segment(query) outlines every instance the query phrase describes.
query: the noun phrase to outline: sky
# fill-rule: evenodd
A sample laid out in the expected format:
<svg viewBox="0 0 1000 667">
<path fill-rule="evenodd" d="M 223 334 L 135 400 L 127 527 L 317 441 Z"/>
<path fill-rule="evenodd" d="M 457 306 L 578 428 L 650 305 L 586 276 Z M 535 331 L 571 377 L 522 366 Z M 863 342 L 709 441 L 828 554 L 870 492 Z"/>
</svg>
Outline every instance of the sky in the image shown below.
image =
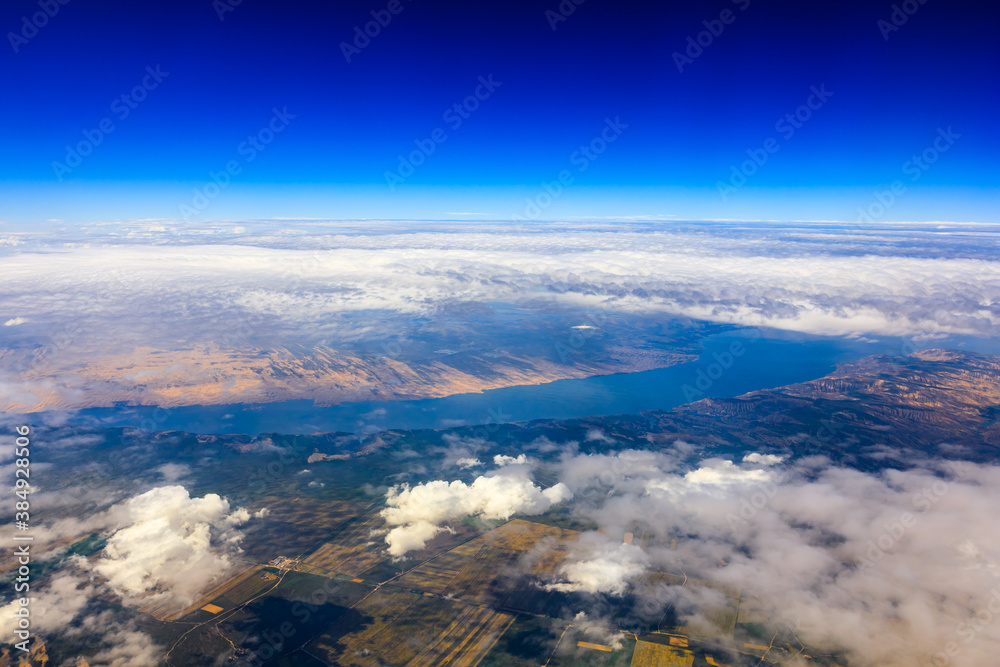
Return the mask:
<svg viewBox="0 0 1000 667">
<path fill-rule="evenodd" d="M 10 0 L 0 10 L 4 40 L 0 83 L 13 97 L 1 112 L 6 130 L 0 163 L 0 219 L 7 229 L 111 220 L 160 219 L 214 220 L 270 218 L 540 220 L 587 218 L 998 222 L 998 126 L 1000 43 L 994 38 L 999 9 L 972 1 L 791 3 L 780 0 L 632 3 L 594 0 L 486 3 L 372 0 L 336 2 L 221 0 L 127 2 Z"/>
</svg>

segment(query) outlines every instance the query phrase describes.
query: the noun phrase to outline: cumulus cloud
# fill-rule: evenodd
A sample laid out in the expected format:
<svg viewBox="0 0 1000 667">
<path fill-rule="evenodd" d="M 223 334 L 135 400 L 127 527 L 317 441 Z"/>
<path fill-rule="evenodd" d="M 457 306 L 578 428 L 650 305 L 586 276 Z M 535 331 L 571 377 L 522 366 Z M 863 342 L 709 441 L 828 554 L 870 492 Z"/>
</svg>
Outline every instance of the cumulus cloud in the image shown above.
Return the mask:
<svg viewBox="0 0 1000 667">
<path fill-rule="evenodd" d="M 445 522 L 472 515 L 488 519 L 507 519 L 516 513 L 539 514 L 548 510 L 552 505 L 569 499 L 572 495 L 567 486 L 561 483 L 546 489 L 536 486 L 522 469 L 512 468 L 513 472 L 503 471 L 490 476 L 479 476 L 471 485 L 458 480 L 450 482 L 437 480 L 415 486 L 403 485 L 391 488 L 386 495 L 387 508 L 381 513 L 390 528 L 385 538 L 390 555 L 399 557 L 412 550 L 421 548 L 439 532 L 446 529 Z"/>
<path fill-rule="evenodd" d="M 498 455 L 494 456 L 494 464 L 501 467 L 511 465 L 527 464 L 527 459 L 526 455 L 522 453 L 516 457 L 505 455 Z"/>
<path fill-rule="evenodd" d="M 479 459 L 468 457 L 464 458 L 456 459 L 455 464 L 460 468 L 465 469 L 473 467 L 477 467 L 483 465 Z"/>
<path fill-rule="evenodd" d="M 708 460 L 689 470 L 662 453 L 624 451 L 613 455 L 563 457 L 560 478 L 577 493 L 571 509 L 581 518 L 596 523 L 601 531 L 583 534 L 548 587 L 557 590 L 619 594 L 646 571 L 680 572 L 741 590 L 768 608 L 775 623 L 789 625 L 807 645 L 848 649 L 853 664 L 899 667 L 925 663 L 971 666 L 991 663 L 1000 650 L 1000 538 L 995 518 L 1000 509 L 1000 467 L 962 463 L 947 465 L 929 463 L 910 469 L 872 473 L 811 462 L 802 467 L 750 454 L 742 465 L 723 460 Z M 706 598 L 719 592 L 690 585 L 672 588 L 672 605 L 693 628 L 705 626 L 704 608 L 722 603 Z M 649 533 L 650 544 L 642 549 L 620 542 L 624 530 Z M 618 471 L 602 477 L 597 467 Z M 594 486 L 612 492 L 587 493 Z"/>
<path fill-rule="evenodd" d="M 226 500 L 215 494 L 193 499 L 182 485 L 156 488 L 128 500 L 109 511 L 117 525 L 104 550 L 103 555 L 91 565 L 93 571 L 106 578 L 110 587 L 126 600 L 147 596 L 168 597 L 188 604 L 209 583 L 228 571 L 242 535 L 237 529 L 250 518 L 249 511 L 241 508 L 233 509 Z"/>
<path fill-rule="evenodd" d="M 784 461 L 785 457 L 771 454 L 762 454 L 756 452 L 745 455 L 742 459 L 744 463 L 754 463 L 768 466 L 775 465 Z"/>
<path fill-rule="evenodd" d="M 700 467 L 685 474 L 684 480 L 694 486 L 703 488 L 740 486 L 771 481 L 774 476 L 770 471 L 759 469 L 745 469 L 739 467 L 731 461 L 723 460 L 704 461 Z"/>
</svg>

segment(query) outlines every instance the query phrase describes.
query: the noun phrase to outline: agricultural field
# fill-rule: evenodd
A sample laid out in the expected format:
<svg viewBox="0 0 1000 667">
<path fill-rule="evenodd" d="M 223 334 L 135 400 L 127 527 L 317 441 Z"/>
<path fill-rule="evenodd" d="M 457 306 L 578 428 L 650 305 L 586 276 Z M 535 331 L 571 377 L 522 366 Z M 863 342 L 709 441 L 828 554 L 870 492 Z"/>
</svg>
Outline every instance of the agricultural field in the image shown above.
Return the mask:
<svg viewBox="0 0 1000 667">
<path fill-rule="evenodd" d="M 377 534 L 385 529 L 385 521 L 379 514 L 381 507 L 372 507 L 342 523 L 337 530 L 331 532 L 324 541 L 302 559 L 302 563 L 318 570 L 355 576 L 374 565 L 385 557 L 379 551 L 381 537 Z"/>
<path fill-rule="evenodd" d="M 691 667 L 694 663 L 694 656 L 693 651 L 655 642 L 641 640 L 637 641 L 631 663 L 631 667 Z"/>
<path fill-rule="evenodd" d="M 246 558 L 259 562 L 267 562 L 277 556 L 297 557 L 311 550 L 319 543 L 326 539 L 340 527 L 365 511 L 368 506 L 359 502 L 324 499 L 318 502 L 316 498 L 267 496 L 253 505 L 254 510 L 267 510 L 266 520 L 249 522 L 242 545 Z"/>
<path fill-rule="evenodd" d="M 474 603 L 516 606 L 521 593 L 549 595 L 532 585 L 524 586 L 525 581 L 553 573 L 562 561 L 564 551 L 559 547 L 574 536 L 576 532 L 520 519 L 515 519 L 455 548 L 426 561 L 398 579 L 395 583 L 400 586 L 446 595 Z M 546 548 L 543 554 L 533 559 L 525 558 L 529 553 L 543 543 Z"/>
<path fill-rule="evenodd" d="M 363 623 L 352 631 L 345 633 L 338 622 L 309 646 L 309 652 L 332 664 L 365 667 L 379 665 L 407 665 L 436 641 L 439 635 L 447 634 L 452 625 L 467 612 L 467 605 L 441 598 L 424 596 L 413 593 L 397 592 L 388 609 L 376 603 L 372 606 L 359 605 L 355 611 L 364 619 Z M 467 627 L 468 632 L 477 631 L 479 626 Z"/>
</svg>

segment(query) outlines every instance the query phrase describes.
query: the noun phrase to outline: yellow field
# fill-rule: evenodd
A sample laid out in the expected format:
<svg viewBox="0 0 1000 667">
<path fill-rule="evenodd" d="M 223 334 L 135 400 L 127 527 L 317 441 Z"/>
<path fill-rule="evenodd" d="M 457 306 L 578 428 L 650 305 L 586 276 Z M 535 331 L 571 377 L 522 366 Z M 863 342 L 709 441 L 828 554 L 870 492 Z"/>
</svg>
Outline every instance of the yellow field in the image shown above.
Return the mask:
<svg viewBox="0 0 1000 667">
<path fill-rule="evenodd" d="M 604 645 L 583 641 L 577 641 L 577 647 L 582 648 L 586 648 L 600 651 L 605 652 L 613 652 L 612 647 Z"/>
<path fill-rule="evenodd" d="M 399 586 L 453 596 L 467 601 L 487 603 L 503 597 L 502 593 L 507 583 L 504 578 L 527 552 L 544 542 L 551 543 L 551 548 L 545 550 L 539 558 L 530 564 L 529 575 L 540 576 L 554 572 L 563 561 L 566 553 L 561 544 L 576 536 L 577 532 L 522 520 L 515 519 L 428 561 L 407 573 L 396 582 Z"/>
<path fill-rule="evenodd" d="M 513 622 L 514 616 L 496 612 L 491 609 L 471 606 L 465 608 L 459 616 L 424 649 L 408 663 L 406 667 L 434 667 L 438 666 L 465 667 L 474 667 L 486 654 L 496 641 Z"/>
<path fill-rule="evenodd" d="M 515 519 L 485 534 L 478 539 L 498 547 L 522 551 L 529 550 L 542 540 L 547 538 L 559 542 L 564 542 L 579 535 L 576 531 L 569 530 L 519 519 Z"/>
<path fill-rule="evenodd" d="M 450 584 L 469 564 L 479 550 L 479 546 L 474 540 L 428 560 L 399 578 L 396 583 L 400 586 L 413 589 L 428 591 L 439 594 L 444 594 Z"/>
<path fill-rule="evenodd" d="M 275 578 L 271 577 L 266 580 L 262 578 L 264 569 L 260 568 L 253 571 L 249 577 L 233 582 L 231 586 L 223 590 L 220 594 L 236 605 L 245 602 L 271 587 L 275 585 Z"/>
<path fill-rule="evenodd" d="M 169 598 L 151 601 L 142 606 L 138 609 L 162 621 L 172 621 L 197 611 L 219 596 L 228 588 L 246 581 L 259 572 L 259 567 L 253 564 L 243 565 L 244 566 L 228 578 L 220 581 L 213 587 L 204 593 L 192 603 L 186 606 L 182 606 L 176 602 L 172 602 Z"/>
<path fill-rule="evenodd" d="M 448 627 L 463 609 L 462 605 L 438 598 L 429 598 L 404 591 L 391 591 L 379 590 L 355 608 L 369 619 L 360 630 L 340 636 L 337 627 L 331 628 L 331 636 L 321 635 L 310 646 L 308 651 L 332 664 L 360 667 L 372 667 L 384 665 L 405 665 L 414 658 Z"/>
<path fill-rule="evenodd" d="M 631 663 L 631 667 L 692 667 L 694 660 L 694 655 L 689 651 L 673 648 L 665 645 L 638 640 L 636 644 Z"/>
<path fill-rule="evenodd" d="M 508 582 L 505 581 L 521 556 L 521 552 L 509 549 L 485 546 L 476 555 L 448 586 L 446 594 L 468 601 L 487 603 L 493 601 L 495 592 L 504 588 Z"/>
<path fill-rule="evenodd" d="M 354 577 L 383 559 L 382 552 L 385 546 L 380 535 L 373 535 L 372 532 L 384 529 L 385 521 L 376 510 L 370 510 L 367 515 L 361 517 L 330 541 L 323 544 L 303 560 L 303 564 L 309 567 L 343 574 Z"/>
</svg>

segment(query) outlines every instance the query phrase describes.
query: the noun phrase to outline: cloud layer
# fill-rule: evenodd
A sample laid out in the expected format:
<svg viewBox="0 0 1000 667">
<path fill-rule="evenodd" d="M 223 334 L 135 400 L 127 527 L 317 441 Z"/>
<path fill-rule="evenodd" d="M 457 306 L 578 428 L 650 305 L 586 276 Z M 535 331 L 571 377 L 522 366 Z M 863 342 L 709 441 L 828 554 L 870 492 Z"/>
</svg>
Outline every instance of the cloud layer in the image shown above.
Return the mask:
<svg viewBox="0 0 1000 667">
<path fill-rule="evenodd" d="M 1000 468 L 994 466 L 929 464 L 906 471 L 890 470 L 878 475 L 830 466 L 820 458 L 788 467 L 765 455 L 748 455 L 742 465 L 715 459 L 685 473 L 660 454 L 624 452 L 613 456 L 567 456 L 562 463 L 563 477 L 580 500 L 573 509 L 599 525 L 603 533 L 583 538 L 555 584 L 559 589 L 618 593 L 641 572 L 656 570 L 697 576 L 744 590 L 744 597 L 757 596 L 786 624 L 812 645 L 848 648 L 861 665 L 913 665 L 936 656 L 936 664 L 986 665 L 1000 649 L 1000 537 L 994 520 L 1000 509 Z M 653 534 L 653 541 L 642 555 L 608 536 L 620 535 L 627 525 Z M 688 608 L 688 621 L 697 625 L 698 591 L 679 589 L 678 609 Z M 609 478 L 592 474 L 598 462 L 609 469 L 617 462 L 622 473 Z M 594 486 L 610 491 L 597 496 L 585 492 Z"/>
<path fill-rule="evenodd" d="M 697 633 L 710 626 L 705 610 L 726 603 L 719 589 L 690 585 L 651 586 L 643 575 L 664 572 L 734 588 L 770 614 L 772 627 L 790 629 L 806 644 L 820 650 L 848 650 L 854 664 L 898 667 L 926 664 L 973 666 L 988 664 L 1000 650 L 1000 539 L 995 518 L 1000 511 L 1000 467 L 967 463 L 926 462 L 911 469 L 872 473 L 834 466 L 820 456 L 789 464 L 773 454 L 750 452 L 739 463 L 724 459 L 705 460 L 693 468 L 681 463 L 691 451 L 681 445 L 682 452 L 625 450 L 607 454 L 580 455 L 570 446 L 556 465 L 541 464 L 559 479 L 559 497 L 579 520 L 599 526 L 568 544 L 567 559 L 543 586 L 552 591 L 645 596 L 645 613 L 656 622 L 670 607 Z M 420 547 L 449 521 L 473 513 L 502 519 L 516 512 L 531 514 L 546 509 L 545 493 L 527 481 L 527 465 L 514 465 L 471 483 L 438 481 L 391 491 L 385 516 L 391 528 L 387 541 L 396 555 Z M 634 543 L 626 543 L 625 533 L 636 535 Z M 614 627 L 611 616 L 601 621 Z"/>
<path fill-rule="evenodd" d="M 244 508 L 232 508 L 226 500 L 215 494 L 192 498 L 183 486 L 157 487 L 115 505 L 83 522 L 64 518 L 48 528 L 38 527 L 35 531 L 34 554 L 43 553 L 49 541 L 93 531 L 107 535 L 107 543 L 99 558 L 92 560 L 76 556 L 40 588 L 32 583 L 30 607 L 33 637 L 83 637 L 98 651 L 88 662 L 95 667 L 143 667 L 161 664 L 163 648 L 121 614 L 110 609 L 98 612 L 92 608 L 94 598 L 105 598 L 111 592 L 128 607 L 137 608 L 153 602 L 181 610 L 192 603 L 207 586 L 230 570 L 242 536 L 238 528 L 252 517 Z M 0 609 L 0 635 L 12 638 L 16 623 L 13 612 L 20 607 L 17 598 Z"/>
<path fill-rule="evenodd" d="M 606 314 L 621 325 L 630 318 L 667 317 L 823 334 L 931 337 L 949 335 L 996 336 L 1000 331 L 1000 237 L 993 228 L 972 225 L 856 228 L 814 224 L 757 226 L 718 223 L 470 225 L 368 225 L 364 231 L 349 224 L 256 225 L 239 232 L 165 225 L 161 231 L 137 234 L 127 225 L 94 227 L 73 238 L 24 235 L 19 245 L 1 250 L 0 300 L 0 340 L 0 405 L 35 405 L 31 398 L 61 393 L 64 405 L 73 405 L 96 384 L 123 392 L 104 400 L 133 400 L 129 387 L 191 384 L 200 403 L 213 402 L 210 390 L 243 401 L 246 393 L 274 391 L 256 375 L 320 368 L 334 374 L 349 359 L 353 373 L 340 378 L 350 386 L 384 382 L 394 361 L 412 354 L 433 363 L 461 342 L 486 352 L 512 344 L 502 314 L 514 311 L 537 322 L 554 314 L 579 316 L 571 324 L 594 327 L 585 312 Z M 157 393 L 156 402 L 167 405 L 181 400 L 181 389 Z M 81 366 L 94 369 L 96 381 L 73 383 Z M 496 330 L 476 323 L 496 317 Z"/>
</svg>

